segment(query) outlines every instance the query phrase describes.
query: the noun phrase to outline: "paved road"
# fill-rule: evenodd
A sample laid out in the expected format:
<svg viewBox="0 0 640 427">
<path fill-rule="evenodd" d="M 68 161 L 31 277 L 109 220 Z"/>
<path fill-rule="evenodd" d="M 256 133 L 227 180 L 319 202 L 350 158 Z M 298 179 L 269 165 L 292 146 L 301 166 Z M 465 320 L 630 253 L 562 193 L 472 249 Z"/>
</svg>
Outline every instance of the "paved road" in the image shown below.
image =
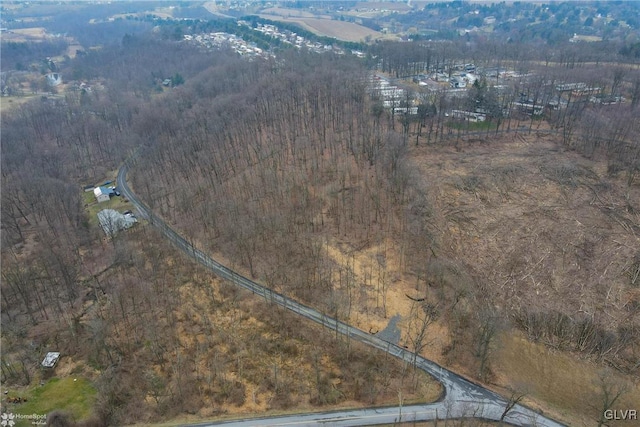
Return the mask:
<svg viewBox="0 0 640 427">
<path fill-rule="evenodd" d="M 437 403 L 404 407 L 368 409 L 364 410 L 306 414 L 201 424 L 199 426 L 225 425 L 230 426 L 263 426 L 290 425 L 295 426 L 310 425 L 356 426 L 394 423 L 400 421 L 411 421 L 473 417 L 499 421 L 508 402 L 503 397 L 450 371 L 443 367 L 425 358 L 416 356 L 416 366 L 436 378 L 443 384 L 445 391 L 443 398 Z M 373 347 L 389 353 L 405 361 L 413 362 L 415 355 L 408 350 L 344 323 L 325 314 L 264 287 L 217 262 L 195 247 L 171 228 L 132 192 L 126 181 L 126 177 L 130 162 L 126 161 L 118 172 L 117 182 L 123 196 L 129 199 L 139 212 L 142 217 L 146 219 L 179 249 L 213 272 L 220 277 L 256 294 L 266 300 L 279 305 L 328 328 Z M 516 426 L 531 426 L 560 427 L 564 425 L 520 405 L 516 405 L 503 420 Z"/>
</svg>

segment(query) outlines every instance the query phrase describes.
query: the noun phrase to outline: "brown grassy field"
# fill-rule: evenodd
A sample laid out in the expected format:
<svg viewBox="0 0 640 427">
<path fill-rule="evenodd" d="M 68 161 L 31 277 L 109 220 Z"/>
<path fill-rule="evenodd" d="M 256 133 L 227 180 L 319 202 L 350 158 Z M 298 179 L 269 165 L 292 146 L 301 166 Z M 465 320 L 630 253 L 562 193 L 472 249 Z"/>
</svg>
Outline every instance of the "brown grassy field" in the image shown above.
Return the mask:
<svg viewBox="0 0 640 427">
<path fill-rule="evenodd" d="M 46 31 L 44 27 L 33 27 L 31 28 L 14 29 L 10 32 L 4 33 L 2 36 L 3 41 L 12 42 L 41 41 L 49 36 Z"/>
<path fill-rule="evenodd" d="M 4 113 L 25 103 L 32 99 L 36 98 L 39 95 L 26 95 L 28 96 L 14 97 L 0 97 L 0 113 Z"/>
<path fill-rule="evenodd" d="M 297 9 L 293 9 L 280 7 L 274 7 L 270 8 L 262 9 L 261 13 L 266 15 L 270 15 L 279 16 L 287 18 L 309 18 L 330 19 L 329 15 L 321 15 L 312 13 Z"/>
<path fill-rule="evenodd" d="M 364 41 L 367 35 L 374 39 L 385 36 L 381 33 L 354 23 L 326 19 L 310 18 L 290 18 L 277 15 L 260 14 L 261 17 L 272 20 L 296 23 L 302 26 L 306 29 L 316 34 L 324 36 L 333 37 L 341 40 L 350 41 Z"/>
<path fill-rule="evenodd" d="M 565 354 L 539 344 L 532 343 L 519 334 L 502 337 L 496 356 L 496 366 L 498 366 L 499 378 L 497 382 L 501 387 L 496 391 L 503 391 L 506 395 L 508 389 L 519 390 L 528 394 L 525 403 L 535 408 L 542 409 L 553 418 L 565 420 L 570 425 L 592 425 L 599 412 L 598 403 L 593 397 L 597 392 L 598 375 L 602 367 L 575 354 Z M 627 384 L 628 390 L 615 405 L 615 409 L 636 409 L 640 400 L 640 387 L 630 379 L 621 374 L 614 379 L 619 384 Z M 630 422 L 618 421 L 610 425 L 631 426 Z"/>
<path fill-rule="evenodd" d="M 53 37 L 51 34 L 47 33 L 46 29 L 42 27 L 31 27 L 33 28 L 13 29 L 8 33 L 3 33 L 2 37 L 3 41 L 20 43 L 27 42 L 39 42 Z M 65 38 L 69 43 L 67 50 L 64 54 L 72 58 L 76 57 L 77 50 L 84 50 L 83 46 L 77 43 L 74 38 L 70 37 Z M 52 58 L 55 61 L 63 61 L 63 54 Z"/>
<path fill-rule="evenodd" d="M 388 10 L 402 12 L 408 12 L 412 8 L 403 2 L 387 2 L 381 1 L 379 2 L 376 1 L 372 2 L 358 2 L 352 9 L 369 9 Z"/>
</svg>

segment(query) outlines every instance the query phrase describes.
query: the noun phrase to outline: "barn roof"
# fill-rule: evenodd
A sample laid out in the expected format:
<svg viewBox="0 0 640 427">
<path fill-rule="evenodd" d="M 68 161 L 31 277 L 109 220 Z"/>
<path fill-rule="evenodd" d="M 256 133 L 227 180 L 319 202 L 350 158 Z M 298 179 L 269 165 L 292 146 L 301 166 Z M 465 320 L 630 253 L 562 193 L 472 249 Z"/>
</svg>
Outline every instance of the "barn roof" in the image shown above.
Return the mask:
<svg viewBox="0 0 640 427">
<path fill-rule="evenodd" d="M 101 187 L 97 187 L 93 190 L 96 197 L 100 196 L 101 195 L 109 195 L 109 191 L 107 188 L 100 186 Z"/>
</svg>

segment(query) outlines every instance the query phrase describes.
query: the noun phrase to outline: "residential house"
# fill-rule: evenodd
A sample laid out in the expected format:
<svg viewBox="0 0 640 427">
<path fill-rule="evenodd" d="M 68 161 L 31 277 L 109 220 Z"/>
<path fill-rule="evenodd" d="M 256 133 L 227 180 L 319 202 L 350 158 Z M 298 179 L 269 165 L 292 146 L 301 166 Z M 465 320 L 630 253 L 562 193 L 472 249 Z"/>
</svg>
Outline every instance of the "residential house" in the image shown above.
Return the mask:
<svg viewBox="0 0 640 427">
<path fill-rule="evenodd" d="M 101 186 L 99 187 L 94 188 L 94 194 L 98 203 L 104 202 L 110 200 L 110 190 L 106 188 Z"/>
<path fill-rule="evenodd" d="M 104 209 L 97 214 L 101 227 L 107 236 L 114 236 L 118 231 L 127 229 L 133 226 L 138 221 L 132 214 L 124 215 L 112 209 Z"/>
</svg>

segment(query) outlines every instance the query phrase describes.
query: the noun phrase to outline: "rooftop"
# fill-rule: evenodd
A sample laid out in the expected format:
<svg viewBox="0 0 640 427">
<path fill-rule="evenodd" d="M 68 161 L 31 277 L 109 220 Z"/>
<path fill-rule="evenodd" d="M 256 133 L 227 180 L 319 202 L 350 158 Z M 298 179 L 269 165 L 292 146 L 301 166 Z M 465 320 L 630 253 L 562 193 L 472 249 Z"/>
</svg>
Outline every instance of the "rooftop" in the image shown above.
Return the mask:
<svg viewBox="0 0 640 427">
<path fill-rule="evenodd" d="M 53 368 L 59 359 L 60 357 L 60 352 L 48 352 L 45 357 L 41 364 L 42 364 L 43 367 L 49 368 Z"/>
</svg>

